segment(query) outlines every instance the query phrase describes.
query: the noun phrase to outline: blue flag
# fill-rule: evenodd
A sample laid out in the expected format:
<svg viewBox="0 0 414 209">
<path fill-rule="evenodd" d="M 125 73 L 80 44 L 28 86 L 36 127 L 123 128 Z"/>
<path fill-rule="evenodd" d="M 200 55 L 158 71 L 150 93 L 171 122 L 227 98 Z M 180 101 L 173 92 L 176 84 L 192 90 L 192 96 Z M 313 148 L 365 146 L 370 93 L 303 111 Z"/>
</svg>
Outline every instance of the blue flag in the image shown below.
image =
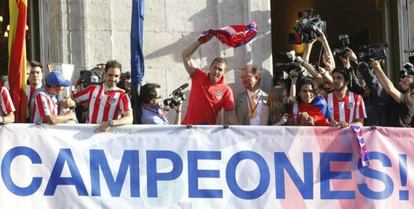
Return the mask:
<svg viewBox="0 0 414 209">
<path fill-rule="evenodd" d="M 143 79 L 144 75 L 144 67 L 143 44 L 143 23 L 144 17 L 143 0 L 133 0 L 132 9 L 131 32 L 131 89 L 136 90 L 141 83 Z"/>
</svg>

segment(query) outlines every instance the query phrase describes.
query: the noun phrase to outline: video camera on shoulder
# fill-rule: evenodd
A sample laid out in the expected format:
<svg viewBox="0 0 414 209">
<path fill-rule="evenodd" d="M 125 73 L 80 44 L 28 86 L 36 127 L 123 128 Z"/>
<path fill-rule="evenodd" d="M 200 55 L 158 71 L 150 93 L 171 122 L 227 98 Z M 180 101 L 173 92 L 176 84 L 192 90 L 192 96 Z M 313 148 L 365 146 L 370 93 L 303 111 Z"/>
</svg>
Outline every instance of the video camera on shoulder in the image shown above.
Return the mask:
<svg viewBox="0 0 414 209">
<path fill-rule="evenodd" d="M 279 58 L 286 62 L 282 62 L 276 63 L 274 65 L 275 70 L 279 72 L 282 72 L 282 76 L 281 78 L 282 80 L 286 80 L 297 77 L 301 77 L 303 76 L 303 72 L 304 70 L 299 63 L 295 62 L 296 58 L 296 52 L 293 50 L 283 54 L 279 55 Z"/>
<path fill-rule="evenodd" d="M 170 98 L 165 99 L 163 102 L 163 104 L 166 106 L 170 106 L 168 107 L 173 108 L 181 104 L 183 100 L 184 102 L 186 98 L 183 92 L 182 91 L 190 85 L 187 83 L 185 83 L 173 91 L 172 92 L 170 95 Z"/>
<path fill-rule="evenodd" d="M 308 8 L 308 9 L 298 13 L 298 19 L 294 28 L 295 33 L 290 33 L 289 36 L 289 41 L 291 44 L 295 44 L 310 43 L 315 40 L 318 35 L 319 37 L 318 30 L 318 29 L 323 32 L 326 32 L 326 26 L 327 26 L 326 22 L 321 20 L 320 16 L 315 14 L 314 13 L 312 8 Z"/>
<path fill-rule="evenodd" d="M 367 62 L 371 59 L 376 60 L 384 60 L 387 58 L 387 54 L 388 44 L 386 43 L 376 43 L 376 44 L 360 46 L 359 51 L 357 54 L 358 60 L 362 62 Z"/>
<path fill-rule="evenodd" d="M 334 56 L 339 55 L 339 56 L 343 56 L 348 52 L 350 51 L 349 45 L 350 47 L 350 42 L 348 34 L 341 34 L 343 35 L 339 35 L 338 38 L 340 43 L 340 47 L 338 48 L 334 48 Z"/>
</svg>

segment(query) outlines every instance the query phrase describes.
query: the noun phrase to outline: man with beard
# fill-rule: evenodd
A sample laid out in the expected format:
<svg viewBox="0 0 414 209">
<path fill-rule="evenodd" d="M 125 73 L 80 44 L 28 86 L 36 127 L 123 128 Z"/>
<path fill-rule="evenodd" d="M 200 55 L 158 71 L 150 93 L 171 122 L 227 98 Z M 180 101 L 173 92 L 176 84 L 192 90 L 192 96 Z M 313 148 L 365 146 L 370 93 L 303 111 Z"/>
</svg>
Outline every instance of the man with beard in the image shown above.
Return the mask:
<svg viewBox="0 0 414 209">
<path fill-rule="evenodd" d="M 237 119 L 232 89 L 224 82 L 224 73 L 227 68 L 227 61 L 223 58 L 215 58 L 209 68 L 208 73 L 203 72 L 200 68 L 196 68 L 191 57 L 193 53 L 204 43 L 201 39 L 196 41 L 185 49 L 182 53 L 182 57 L 184 66 L 191 78 L 192 83 L 187 112 L 182 123 L 188 125 L 209 125 L 216 124 L 218 114 L 221 109 L 224 109 L 224 124 L 237 124 Z M 207 41 L 211 39 L 210 36 Z"/>
<path fill-rule="evenodd" d="M 383 71 L 379 62 L 377 61 L 371 60 L 370 64 L 373 70 L 381 84 L 385 90 L 394 100 L 398 104 L 397 108 L 393 108 L 393 112 L 397 113 L 397 117 L 392 119 L 392 126 L 407 127 L 413 127 L 414 119 L 413 120 L 414 112 L 414 76 L 410 75 L 405 76 L 400 83 L 400 87 L 401 91 L 394 87 L 393 83 L 389 80 Z"/>
<path fill-rule="evenodd" d="M 95 132 L 104 132 L 109 130 L 113 126 L 132 124 L 132 120 L 133 120 L 131 104 L 128 95 L 121 89 L 116 86 L 120 79 L 121 73 L 121 64 L 115 60 L 111 60 L 106 63 L 104 70 L 104 83 L 99 85 L 92 85 L 73 95 L 74 100 L 78 103 L 83 102 L 89 102 L 88 117 L 87 123 L 101 124 L 100 125 Z"/>
<path fill-rule="evenodd" d="M 352 124 L 363 126 L 364 118 L 367 118 L 363 97 L 351 91 L 349 91 L 347 86 L 349 82 L 349 74 L 348 69 L 344 68 L 337 68 L 332 71 L 333 85 L 334 91 L 327 95 L 327 99 L 328 107 L 330 115 L 331 125 L 335 127 L 346 127 Z"/>
</svg>

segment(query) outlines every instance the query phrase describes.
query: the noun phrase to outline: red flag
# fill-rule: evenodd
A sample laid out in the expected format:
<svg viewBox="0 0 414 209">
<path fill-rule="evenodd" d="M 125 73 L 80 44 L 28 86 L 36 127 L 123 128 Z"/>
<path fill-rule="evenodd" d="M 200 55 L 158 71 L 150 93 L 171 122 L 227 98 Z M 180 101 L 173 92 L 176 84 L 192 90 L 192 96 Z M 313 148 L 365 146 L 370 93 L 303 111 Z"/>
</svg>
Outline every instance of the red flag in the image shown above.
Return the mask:
<svg viewBox="0 0 414 209">
<path fill-rule="evenodd" d="M 16 109 L 15 116 L 16 122 L 25 122 L 27 105 L 27 98 L 25 93 L 26 87 L 26 56 L 25 37 L 26 33 L 27 11 L 27 0 L 9 0 L 10 21 L 9 44 L 9 65 L 8 76 L 10 87 L 10 92 L 14 105 Z"/>
<path fill-rule="evenodd" d="M 222 43 L 234 48 L 241 46 L 248 43 L 249 42 L 256 36 L 257 30 L 257 26 L 255 22 L 252 22 L 247 25 L 233 25 L 218 29 L 211 29 L 202 33 L 200 38 L 198 39 L 202 43 L 206 42 L 213 36 L 214 36 L 222 42 Z"/>
</svg>

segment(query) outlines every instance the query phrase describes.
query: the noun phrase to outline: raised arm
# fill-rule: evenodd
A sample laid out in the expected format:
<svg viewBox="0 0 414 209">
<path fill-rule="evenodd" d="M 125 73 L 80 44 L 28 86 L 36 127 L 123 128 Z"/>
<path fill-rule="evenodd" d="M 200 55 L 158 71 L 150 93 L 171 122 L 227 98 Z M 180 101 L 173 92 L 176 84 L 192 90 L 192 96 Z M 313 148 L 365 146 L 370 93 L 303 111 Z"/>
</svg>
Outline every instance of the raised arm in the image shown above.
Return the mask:
<svg viewBox="0 0 414 209">
<path fill-rule="evenodd" d="M 191 57 L 201 44 L 199 40 L 196 40 L 196 41 L 186 48 L 182 53 L 182 57 L 184 66 L 186 70 L 190 76 L 191 77 L 194 73 L 196 70 L 193 64 Z"/>
<path fill-rule="evenodd" d="M 325 35 L 322 31 L 318 30 L 318 34 L 317 39 L 322 45 L 326 54 L 329 58 L 330 64 L 333 70 L 336 66 L 335 65 L 334 57 L 333 55 L 327 39 Z"/>
<path fill-rule="evenodd" d="M 304 61 L 309 62 L 309 59 L 311 51 L 313 47 L 313 45 L 316 40 L 312 41 L 311 43 L 305 44 L 303 54 L 303 59 Z"/>
<path fill-rule="evenodd" d="M 401 101 L 401 96 L 402 98 L 401 92 L 398 91 L 393 84 L 385 74 L 382 69 L 379 63 L 379 61 L 373 61 L 373 59 L 370 63 L 371 66 L 373 70 L 379 81 L 387 93 L 398 103 L 402 102 Z"/>
<path fill-rule="evenodd" d="M 316 71 L 314 67 L 305 60 L 303 59 L 299 56 L 296 57 L 296 62 L 297 62 L 305 68 L 312 76 L 319 85 L 322 84 L 323 84 L 323 79 L 321 75 Z"/>
</svg>

